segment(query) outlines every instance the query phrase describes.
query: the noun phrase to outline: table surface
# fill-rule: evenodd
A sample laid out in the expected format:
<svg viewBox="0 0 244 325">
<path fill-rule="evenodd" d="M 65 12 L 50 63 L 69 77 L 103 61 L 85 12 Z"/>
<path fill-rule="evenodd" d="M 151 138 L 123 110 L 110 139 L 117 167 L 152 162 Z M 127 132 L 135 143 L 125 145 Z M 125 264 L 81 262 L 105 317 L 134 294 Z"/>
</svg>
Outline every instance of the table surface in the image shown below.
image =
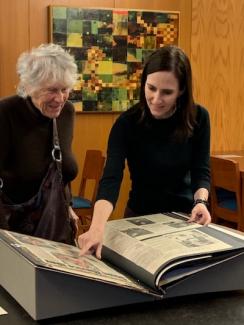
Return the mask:
<svg viewBox="0 0 244 325">
<path fill-rule="evenodd" d="M 0 325 L 48 324 L 63 324 L 76 325 L 80 324 L 91 325 L 115 325 L 154 325 L 158 324 L 163 325 L 200 325 L 204 324 L 209 325 L 240 325 L 244 323 L 244 291 L 240 291 L 208 294 L 168 299 L 167 300 L 133 305 L 88 312 L 45 320 L 37 322 L 33 320 L 13 298 L 0 286 L 0 306 L 6 310 L 9 314 L 0 316 Z"/>
</svg>

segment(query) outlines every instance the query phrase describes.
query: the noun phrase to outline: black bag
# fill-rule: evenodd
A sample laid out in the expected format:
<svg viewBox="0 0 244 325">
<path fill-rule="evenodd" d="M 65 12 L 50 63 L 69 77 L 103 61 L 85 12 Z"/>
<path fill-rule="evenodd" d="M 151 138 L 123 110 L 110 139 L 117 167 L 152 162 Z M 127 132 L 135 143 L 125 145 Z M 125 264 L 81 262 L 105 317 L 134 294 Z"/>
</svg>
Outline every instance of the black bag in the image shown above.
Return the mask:
<svg viewBox="0 0 244 325">
<path fill-rule="evenodd" d="M 4 194 L 2 189 L 4 184 L 1 178 L 0 187 L 0 228 L 25 234 L 65 243 L 70 244 L 75 244 L 75 225 L 69 214 L 69 205 L 68 198 L 66 194 L 62 178 L 61 168 L 62 158 L 58 137 L 56 122 L 56 119 L 53 119 L 53 141 L 54 147 L 52 151 L 53 160 L 50 165 L 37 194 L 29 200 L 20 204 L 15 204 Z"/>
</svg>

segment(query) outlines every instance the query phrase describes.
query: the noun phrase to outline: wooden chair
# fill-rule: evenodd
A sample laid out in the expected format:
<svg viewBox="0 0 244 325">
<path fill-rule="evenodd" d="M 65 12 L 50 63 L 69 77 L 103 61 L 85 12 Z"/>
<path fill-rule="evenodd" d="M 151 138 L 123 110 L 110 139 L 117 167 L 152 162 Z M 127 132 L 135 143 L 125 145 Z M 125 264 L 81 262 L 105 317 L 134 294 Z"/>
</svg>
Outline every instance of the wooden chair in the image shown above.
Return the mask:
<svg viewBox="0 0 244 325">
<path fill-rule="evenodd" d="M 211 157 L 210 161 L 211 171 L 211 191 L 210 195 L 211 199 L 211 210 L 212 214 L 213 222 L 227 224 L 225 225 L 236 224 L 236 229 L 243 231 L 244 229 L 244 221 L 242 217 L 241 196 L 241 179 L 238 162 L 221 158 L 215 157 Z"/>
<path fill-rule="evenodd" d="M 99 183 L 103 170 L 105 159 L 106 158 L 102 155 L 102 151 L 98 150 L 87 150 L 86 153 L 84 164 L 78 196 L 74 196 L 72 200 L 73 202 L 73 209 L 78 216 L 80 220 L 81 224 L 79 226 L 79 233 L 83 232 L 89 229 L 93 212 L 94 205 L 97 193 Z"/>
</svg>

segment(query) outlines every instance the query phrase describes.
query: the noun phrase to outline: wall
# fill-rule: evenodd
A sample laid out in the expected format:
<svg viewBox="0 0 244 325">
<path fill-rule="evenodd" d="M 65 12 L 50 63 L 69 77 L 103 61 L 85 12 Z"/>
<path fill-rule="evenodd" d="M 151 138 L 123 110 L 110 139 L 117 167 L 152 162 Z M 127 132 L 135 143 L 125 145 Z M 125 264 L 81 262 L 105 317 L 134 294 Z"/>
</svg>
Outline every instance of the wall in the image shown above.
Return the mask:
<svg viewBox="0 0 244 325">
<path fill-rule="evenodd" d="M 243 134 L 244 126 L 244 46 L 243 38 L 244 32 L 244 0 L 192 0 L 192 24 L 191 47 L 191 58 L 194 77 L 195 90 L 195 94 L 198 101 L 207 107 L 210 113 L 212 129 L 211 145 L 212 151 L 221 150 L 244 149 L 244 138 Z"/>
<path fill-rule="evenodd" d="M 169 10 L 181 12 L 181 25 L 180 44 L 190 55 L 191 15 L 191 0 L 129 0 L 60 0 L 12 0 L 4 1 L 0 0 L 0 50 L 1 54 L 0 67 L 0 97 L 7 96 L 15 93 L 15 87 L 17 83 L 17 77 L 15 71 L 15 66 L 18 55 L 25 50 L 43 43 L 48 42 L 48 23 L 47 6 L 52 5 L 82 6 L 87 7 L 128 8 L 135 9 L 139 8 L 151 10 Z M 89 148 L 100 149 L 105 153 L 108 135 L 111 127 L 118 115 L 114 113 L 108 114 L 94 114 L 85 113 L 81 114 L 77 114 L 76 119 L 73 148 L 81 170 L 83 165 L 85 151 Z M 118 217 L 122 215 L 127 200 L 130 183 L 129 179 L 128 170 L 126 169 L 117 206 L 112 217 Z M 80 178 L 80 173 L 72 185 L 73 192 L 77 194 Z"/>
</svg>

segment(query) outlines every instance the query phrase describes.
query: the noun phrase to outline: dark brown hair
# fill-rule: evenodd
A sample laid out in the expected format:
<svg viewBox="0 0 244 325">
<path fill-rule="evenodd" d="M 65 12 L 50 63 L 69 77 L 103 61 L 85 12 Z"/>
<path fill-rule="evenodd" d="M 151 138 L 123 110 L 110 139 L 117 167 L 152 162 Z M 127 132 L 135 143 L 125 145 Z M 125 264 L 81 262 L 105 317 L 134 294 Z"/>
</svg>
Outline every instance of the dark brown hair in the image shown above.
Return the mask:
<svg viewBox="0 0 244 325">
<path fill-rule="evenodd" d="M 141 120 L 144 120 L 147 111 L 149 110 L 147 104 L 145 96 L 145 83 L 149 74 L 160 71 L 165 71 L 172 72 L 178 80 L 181 93 L 177 100 L 177 116 L 179 125 L 174 135 L 177 139 L 182 140 L 192 135 L 193 129 L 196 122 L 195 117 L 194 102 L 192 90 L 192 74 L 190 62 L 186 54 L 178 47 L 173 45 L 165 46 L 157 50 L 150 55 L 145 64 L 142 74 L 140 96 L 140 104 L 142 111 Z"/>
</svg>

